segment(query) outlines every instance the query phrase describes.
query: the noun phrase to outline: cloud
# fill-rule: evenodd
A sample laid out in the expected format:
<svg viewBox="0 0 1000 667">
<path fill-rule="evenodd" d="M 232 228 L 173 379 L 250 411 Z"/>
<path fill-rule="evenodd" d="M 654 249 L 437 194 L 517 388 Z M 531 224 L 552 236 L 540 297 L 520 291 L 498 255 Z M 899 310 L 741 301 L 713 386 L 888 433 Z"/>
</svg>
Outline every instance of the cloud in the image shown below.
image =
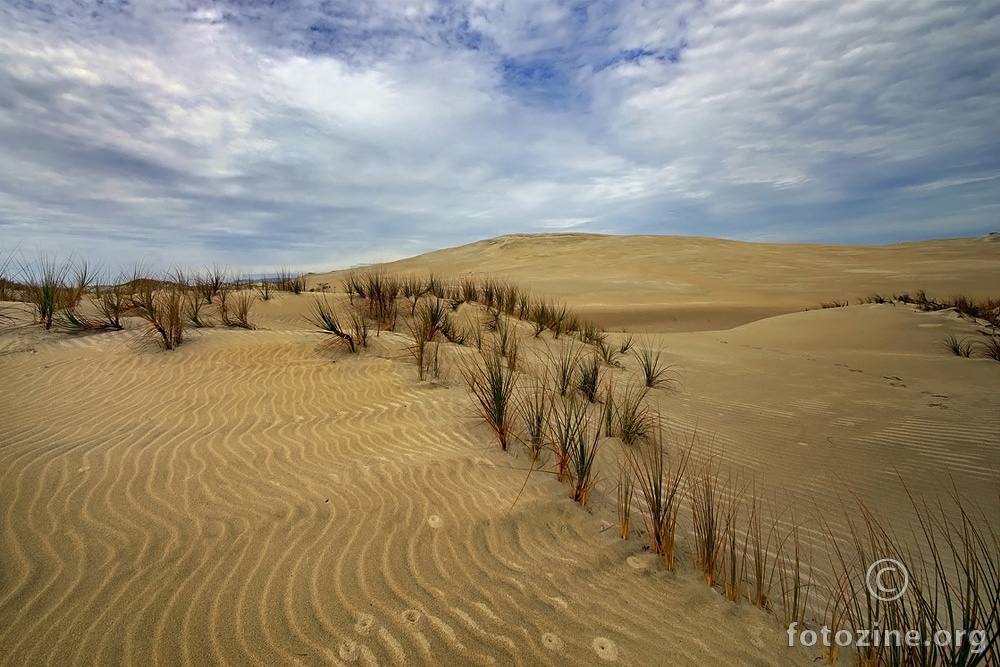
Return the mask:
<svg viewBox="0 0 1000 667">
<path fill-rule="evenodd" d="M 724 0 L 569 3 L 546 0 L 439 2 L 147 2 L 5 3 L 0 20 L 0 243 L 28 250 L 51 243 L 113 264 L 123 256 L 190 265 L 221 261 L 257 268 L 286 263 L 316 268 L 391 258 L 505 233 L 565 229 L 619 233 L 686 233 L 748 239 L 875 242 L 984 233 L 996 226 L 1000 164 L 1000 37 L 1000 11 L 993 2 L 743 2 Z"/>
</svg>

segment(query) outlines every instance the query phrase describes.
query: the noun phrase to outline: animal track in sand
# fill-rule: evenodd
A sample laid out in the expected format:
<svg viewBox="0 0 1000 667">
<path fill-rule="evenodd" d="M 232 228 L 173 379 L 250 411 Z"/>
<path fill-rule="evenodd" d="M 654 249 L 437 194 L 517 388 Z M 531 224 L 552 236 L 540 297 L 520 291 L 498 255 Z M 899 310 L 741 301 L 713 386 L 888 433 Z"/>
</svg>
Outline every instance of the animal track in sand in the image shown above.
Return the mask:
<svg viewBox="0 0 1000 667">
<path fill-rule="evenodd" d="M 419 611 L 411 609 L 403 611 L 401 615 L 404 621 L 410 624 L 415 624 L 419 622 L 421 615 Z"/>
<path fill-rule="evenodd" d="M 554 651 L 561 651 L 565 647 L 563 642 L 557 635 L 547 632 L 542 634 L 542 645 L 547 649 Z"/>
<path fill-rule="evenodd" d="M 608 661 L 615 661 L 618 656 L 618 650 L 613 641 L 604 637 L 598 637 L 593 640 L 592 645 L 593 649 L 601 659 Z"/>
<path fill-rule="evenodd" d="M 432 515 L 428 518 L 427 522 L 430 527 L 434 529 L 440 528 L 443 524 L 443 520 L 440 516 L 436 515 Z"/>
</svg>

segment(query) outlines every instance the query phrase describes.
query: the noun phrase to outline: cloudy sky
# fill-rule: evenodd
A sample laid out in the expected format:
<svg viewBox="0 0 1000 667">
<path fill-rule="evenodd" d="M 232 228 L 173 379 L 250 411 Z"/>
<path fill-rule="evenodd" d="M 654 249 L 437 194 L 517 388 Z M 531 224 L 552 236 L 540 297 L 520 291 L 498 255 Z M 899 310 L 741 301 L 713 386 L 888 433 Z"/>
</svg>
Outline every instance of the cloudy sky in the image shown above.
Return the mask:
<svg viewBox="0 0 1000 667">
<path fill-rule="evenodd" d="M 247 267 L 289 265 L 319 269 L 400 257 L 513 232 L 577 231 L 611 233 L 690 234 L 748 240 L 873 243 L 982 234 L 1000 228 L 1000 7 L 996 0 L 674 0 L 572 2 L 551 0 L 224 0 L 2 0 L 0 15 L 0 251 L 50 249 L 112 264 L 127 258 L 192 266 L 214 261 Z"/>
</svg>

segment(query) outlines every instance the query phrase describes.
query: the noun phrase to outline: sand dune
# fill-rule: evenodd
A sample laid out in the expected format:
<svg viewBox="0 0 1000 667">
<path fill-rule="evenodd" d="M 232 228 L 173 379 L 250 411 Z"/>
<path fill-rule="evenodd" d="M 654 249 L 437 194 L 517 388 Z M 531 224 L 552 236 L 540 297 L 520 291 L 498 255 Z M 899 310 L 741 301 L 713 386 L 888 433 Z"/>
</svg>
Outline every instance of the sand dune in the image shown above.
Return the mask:
<svg viewBox="0 0 1000 667">
<path fill-rule="evenodd" d="M 879 291 L 887 295 L 921 290 L 944 297 L 960 292 L 979 298 L 991 296 L 1000 280 L 1000 245 L 994 237 L 906 243 L 878 247 L 747 243 L 704 238 L 659 236 L 607 236 L 588 234 L 554 234 L 541 236 L 511 235 L 435 252 L 385 265 L 391 271 L 436 271 L 445 276 L 472 272 L 499 273 L 541 293 L 558 297 L 612 329 L 622 327 L 642 331 L 687 331 L 725 329 L 762 318 L 814 308 L 824 301 L 854 299 Z M 337 285 L 338 273 L 316 275 L 313 280 Z"/>
<path fill-rule="evenodd" d="M 612 471 L 606 471 L 588 512 L 580 509 L 551 476 L 536 472 L 525 481 L 525 456 L 499 453 L 456 374 L 457 357 L 472 351 L 448 348 L 449 378 L 418 383 L 403 331 L 384 333 L 356 358 L 332 354 L 301 319 L 311 297 L 284 295 L 257 306 L 258 331 L 202 329 L 175 351 L 161 352 L 131 331 L 76 337 L 20 327 L 0 333 L 0 531 L 0 665 L 314 665 L 463 664 L 812 665 L 815 651 L 788 648 L 779 619 L 746 605 L 734 605 L 701 583 L 687 562 L 672 574 L 635 537 L 625 542 L 614 533 Z M 893 467 L 924 492 L 945 488 L 949 474 L 967 496 L 992 509 L 1000 499 L 1000 366 L 986 359 L 960 359 L 943 353 L 938 342 L 947 331 L 970 335 L 973 325 L 948 311 L 921 314 L 905 306 L 871 305 L 803 312 L 821 299 L 904 290 L 981 294 L 1000 283 L 1000 245 L 968 239 L 865 249 L 749 245 L 700 239 L 506 238 L 400 262 L 397 269 L 500 272 L 620 323 L 648 308 L 647 327 L 661 344 L 680 375 L 677 391 L 657 390 L 656 398 L 673 433 L 701 433 L 699 456 L 714 448 L 730 466 L 795 499 L 802 512 L 831 507 L 853 489 L 891 517 L 906 515 L 906 494 L 881 482 Z M 692 331 L 733 306 L 744 314 L 710 324 L 754 321 L 726 331 Z M 642 260 L 622 261 L 640 247 Z M 671 307 L 684 322 L 670 324 Z"/>
</svg>

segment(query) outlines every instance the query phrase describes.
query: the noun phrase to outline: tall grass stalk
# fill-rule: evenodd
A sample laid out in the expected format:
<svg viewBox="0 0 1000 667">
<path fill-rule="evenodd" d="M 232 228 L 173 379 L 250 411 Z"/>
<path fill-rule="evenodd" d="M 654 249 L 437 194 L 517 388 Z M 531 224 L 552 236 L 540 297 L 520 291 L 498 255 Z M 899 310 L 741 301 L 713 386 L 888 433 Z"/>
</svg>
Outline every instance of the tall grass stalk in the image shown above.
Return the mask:
<svg viewBox="0 0 1000 667">
<path fill-rule="evenodd" d="M 631 468 L 630 460 L 624 449 L 618 458 L 617 510 L 618 526 L 618 534 L 621 539 L 627 540 L 630 532 L 631 516 L 631 509 L 635 483 Z"/>
</svg>

